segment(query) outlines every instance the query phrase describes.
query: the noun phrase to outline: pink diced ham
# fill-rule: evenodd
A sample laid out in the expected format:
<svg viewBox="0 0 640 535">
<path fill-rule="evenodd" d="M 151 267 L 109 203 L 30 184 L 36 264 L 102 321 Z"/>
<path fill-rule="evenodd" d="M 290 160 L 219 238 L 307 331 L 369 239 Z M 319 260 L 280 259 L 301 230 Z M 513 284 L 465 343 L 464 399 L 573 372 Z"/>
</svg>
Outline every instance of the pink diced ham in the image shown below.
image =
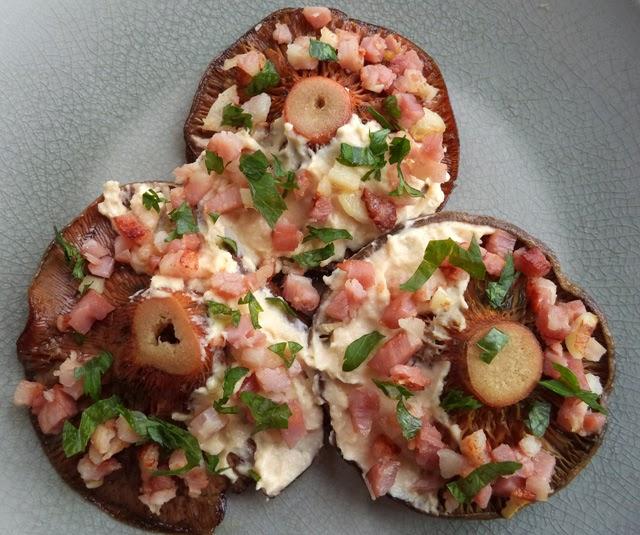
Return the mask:
<svg viewBox="0 0 640 535">
<path fill-rule="evenodd" d="M 82 457 L 78 463 L 77 468 L 79 474 L 86 486 L 88 488 L 92 489 L 101 486 L 105 477 L 123 467 L 116 459 L 112 458 L 98 464 L 91 461 L 88 454 L 87 454 Z"/>
<path fill-rule="evenodd" d="M 482 259 L 486 269 L 487 273 L 491 276 L 495 277 L 499 277 L 504 267 L 505 263 L 504 258 L 498 255 L 491 252 L 486 252 Z"/>
<path fill-rule="evenodd" d="M 492 489 L 491 485 L 486 485 L 474 496 L 473 500 L 482 510 L 488 506 L 492 493 Z"/>
<path fill-rule="evenodd" d="M 536 500 L 543 501 L 547 499 L 551 489 L 550 482 L 554 472 L 556 461 L 555 457 L 542 449 L 532 460 L 534 464 L 534 474 L 526 479 L 526 489 L 534 494 Z"/>
<path fill-rule="evenodd" d="M 573 300 L 568 302 L 558 303 L 558 307 L 559 306 L 567 311 L 569 323 L 573 323 L 579 316 L 587 312 L 586 308 L 582 300 Z M 584 326 L 589 330 L 589 337 L 594 329 L 590 329 L 587 325 Z"/>
<path fill-rule="evenodd" d="M 17 386 L 14 395 L 14 405 L 21 406 L 33 407 L 37 400 L 41 398 L 44 391 L 44 387 L 41 383 L 24 380 L 21 380 Z"/>
<path fill-rule="evenodd" d="M 584 434 L 588 435 L 592 434 L 596 434 L 602 431 L 606 422 L 606 417 L 604 414 L 596 412 L 588 411 L 584 419 L 583 426 L 583 430 Z"/>
<path fill-rule="evenodd" d="M 320 301 L 320 296 L 318 292 L 314 287 L 310 278 L 291 273 L 286 276 L 283 286 L 283 296 L 291 305 L 296 310 L 306 313 L 311 313 L 316 309 Z"/>
<path fill-rule="evenodd" d="M 345 70 L 352 72 L 359 72 L 362 68 L 364 64 L 364 50 L 361 49 L 359 45 L 359 36 L 355 33 L 350 32 L 339 29 L 336 32 L 338 36 L 338 46 L 337 50 L 338 62 Z"/>
<path fill-rule="evenodd" d="M 566 431 L 570 432 L 577 433 L 582 429 L 584 420 L 587 413 L 588 407 L 586 404 L 577 398 L 570 397 L 572 398 L 565 398 L 558 412 L 557 421 L 559 426 Z"/>
<path fill-rule="evenodd" d="M 266 392 L 271 393 L 285 392 L 290 386 L 291 382 L 286 369 L 282 366 L 274 368 L 264 368 L 258 369 L 255 373 L 256 378 L 261 389 Z"/>
<path fill-rule="evenodd" d="M 508 477 L 501 477 L 496 480 L 492 486 L 493 494 L 497 496 L 507 498 L 511 496 L 513 492 L 519 489 L 523 489 L 525 484 L 525 479 L 518 476 L 512 476 Z"/>
<path fill-rule="evenodd" d="M 236 298 L 245 294 L 248 288 L 245 276 L 239 273 L 217 272 L 209 280 L 211 288 L 218 294 L 225 298 Z"/>
<path fill-rule="evenodd" d="M 564 352 L 561 342 L 557 342 L 546 348 L 544 352 L 543 374 L 554 379 L 559 379 L 560 375 L 553 366 L 553 364 L 558 364 L 562 366 L 568 366 L 568 353 Z"/>
<path fill-rule="evenodd" d="M 82 255 L 86 258 L 89 263 L 96 263 L 103 257 L 111 255 L 109 249 L 104 246 L 95 240 L 96 239 L 91 238 L 83 243 L 81 247 L 81 251 Z"/>
<path fill-rule="evenodd" d="M 187 279 L 194 278 L 199 274 L 199 252 L 188 249 L 184 249 L 174 252 L 169 252 L 162 257 L 157 267 L 160 274 L 162 275 Z"/>
<path fill-rule="evenodd" d="M 99 259 L 96 263 L 89 263 L 88 266 L 89 272 L 93 275 L 97 277 L 101 277 L 106 279 L 110 277 L 113 273 L 115 265 L 115 261 L 113 257 L 109 256 L 104 256 Z"/>
<path fill-rule="evenodd" d="M 374 500 L 381 496 L 387 494 L 393 485 L 400 467 L 400 461 L 392 459 L 385 459 L 375 463 L 368 471 L 365 476 L 365 481 L 371 496 Z"/>
<path fill-rule="evenodd" d="M 490 450 L 484 430 L 480 429 L 462 438 L 460 445 L 460 451 L 471 464 L 476 467 L 490 462 Z"/>
<path fill-rule="evenodd" d="M 235 56 L 236 66 L 250 76 L 254 76 L 258 74 L 263 67 L 266 61 L 265 55 L 252 49 L 251 51 Z"/>
<path fill-rule="evenodd" d="M 368 90 L 377 93 L 388 90 L 392 85 L 396 78 L 396 74 L 387 67 L 383 65 L 365 65 L 360 71 L 360 78 L 363 87 Z"/>
<path fill-rule="evenodd" d="M 195 251 L 199 250 L 202 244 L 201 237 L 197 234 L 186 234 L 181 238 L 172 240 L 167 247 L 166 252 L 174 252 L 186 250 L 190 250 Z"/>
<path fill-rule="evenodd" d="M 589 390 L 589 384 L 586 378 L 582 359 L 571 358 L 569 355 L 567 359 L 567 364 L 568 368 L 572 371 L 578 380 L 580 387 L 584 390 Z"/>
<path fill-rule="evenodd" d="M 503 443 L 495 447 L 491 452 L 491 457 L 494 462 L 498 462 L 517 461 L 516 452 L 508 445 Z"/>
<path fill-rule="evenodd" d="M 551 269 L 551 265 L 541 249 L 537 247 L 528 248 L 522 247 L 513 252 L 514 265 L 516 270 L 521 272 L 528 277 L 543 277 L 549 273 Z"/>
<path fill-rule="evenodd" d="M 512 254 L 516 243 L 516 237 L 509 233 L 501 229 L 498 229 L 485 238 L 483 246 L 488 251 L 504 258 L 509 254 Z"/>
<path fill-rule="evenodd" d="M 130 263 L 131 257 L 131 252 L 129 246 L 126 239 L 118 234 L 114 241 L 114 257 L 117 262 L 124 263 Z"/>
<path fill-rule="evenodd" d="M 212 407 L 208 407 L 193 418 L 188 425 L 189 432 L 201 443 L 205 442 L 211 438 L 226 425 L 226 422 L 220 414 Z"/>
<path fill-rule="evenodd" d="M 566 308 L 556 305 L 551 305 L 541 309 L 536 318 L 536 326 L 541 335 L 547 339 L 552 340 L 564 340 L 571 330 L 569 319 L 569 313 Z"/>
<path fill-rule="evenodd" d="M 123 215 L 115 217 L 112 220 L 119 234 L 129 241 L 137 245 L 141 245 L 147 241 L 151 236 L 149 229 L 132 213 L 128 213 Z"/>
<path fill-rule="evenodd" d="M 338 268 L 346 272 L 346 279 L 354 279 L 358 280 L 364 289 L 370 289 L 375 283 L 375 270 L 373 266 L 369 261 L 354 259 L 346 260 L 338 264 Z"/>
<path fill-rule="evenodd" d="M 422 71 L 424 66 L 425 65 L 414 50 L 410 50 L 399 54 L 392 59 L 389 65 L 392 71 L 398 75 L 402 75 L 407 69 Z"/>
<path fill-rule="evenodd" d="M 243 207 L 242 199 L 239 188 L 234 185 L 228 185 L 205 198 L 203 207 L 206 212 L 213 213 L 223 214 Z"/>
<path fill-rule="evenodd" d="M 375 34 L 373 35 L 363 37 L 360 46 L 364 53 L 365 60 L 370 63 L 378 63 L 382 62 L 387 45 L 384 38 L 379 34 Z"/>
<path fill-rule="evenodd" d="M 442 436 L 438 429 L 425 418 L 423 418 L 422 425 L 416 437 L 412 439 L 408 442 L 409 449 L 415 451 L 416 459 L 417 464 L 425 469 L 434 471 L 439 469 L 439 457 L 438 452 L 446 447 L 442 440 Z"/>
<path fill-rule="evenodd" d="M 402 364 L 406 364 L 416 352 L 422 346 L 422 342 L 411 337 L 404 331 L 395 335 L 390 339 L 384 343 L 369 362 L 369 366 L 376 372 L 387 377 L 391 370 L 395 365 Z"/>
<path fill-rule="evenodd" d="M 302 241 L 303 235 L 296 225 L 289 221 L 286 216 L 281 216 L 277 222 L 271 234 L 272 245 L 276 251 L 290 252 L 295 250 Z"/>
<path fill-rule="evenodd" d="M 61 385 L 56 385 L 42 394 L 46 401 L 39 410 L 37 416 L 39 427 L 44 434 L 58 434 L 62 429 L 64 422 L 68 419 L 77 414 L 78 410 L 75 400 L 70 396 L 64 392 Z"/>
<path fill-rule="evenodd" d="M 430 378 L 425 375 L 421 369 L 416 366 L 411 366 L 403 364 L 394 365 L 390 370 L 390 376 L 392 381 L 414 391 L 422 390 L 431 383 Z"/>
<path fill-rule="evenodd" d="M 226 340 L 230 345 L 236 349 L 251 347 L 255 347 L 264 346 L 267 337 L 260 331 L 255 331 L 248 315 L 242 315 L 238 325 L 228 327 L 226 331 Z"/>
<path fill-rule="evenodd" d="M 371 389 L 363 386 L 349 390 L 348 396 L 349 402 L 348 409 L 351 419 L 352 425 L 355 431 L 364 436 L 368 436 L 372 428 L 373 422 L 379 411 L 379 397 L 377 393 Z"/>
<path fill-rule="evenodd" d="M 243 147 L 243 141 L 238 135 L 232 132 L 223 131 L 214 134 L 209 141 L 207 145 L 207 149 L 215 153 L 226 163 L 239 158 Z"/>
<path fill-rule="evenodd" d="M 397 93 L 396 96 L 400 112 L 400 117 L 398 120 L 399 125 L 404 129 L 408 130 L 419 120 L 424 116 L 424 110 L 421 104 L 414 95 L 406 93 Z"/>
<path fill-rule="evenodd" d="M 307 433 L 305 425 L 303 410 L 300 404 L 297 400 L 287 402 L 291 413 L 288 422 L 288 428 L 280 430 L 282 436 L 289 448 L 294 448 L 296 445 Z"/>
<path fill-rule="evenodd" d="M 104 319 L 115 307 L 101 294 L 93 290 L 89 289 L 74 306 L 69 313 L 68 325 L 78 333 L 85 334 L 90 330 L 95 321 Z"/>
<path fill-rule="evenodd" d="M 399 292 L 396 296 L 392 298 L 388 305 L 385 307 L 380 320 L 382 324 L 390 328 L 399 328 L 399 319 L 413 317 L 417 315 L 417 308 L 411 293 L 403 292 Z"/>
<path fill-rule="evenodd" d="M 314 204 L 309 214 L 309 219 L 311 222 L 322 223 L 326 222 L 329 217 L 333 211 L 333 207 L 331 199 L 329 197 L 318 195 L 314 201 Z"/>
<path fill-rule="evenodd" d="M 276 23 L 274 31 L 272 35 L 275 42 L 279 44 L 287 44 L 292 42 L 293 38 L 292 34 L 289 28 L 286 24 Z"/>
<path fill-rule="evenodd" d="M 302 13 L 307 22 L 316 30 L 321 28 L 327 25 L 331 21 L 332 15 L 330 9 L 325 7 L 315 6 L 311 6 L 303 8 Z"/>
<path fill-rule="evenodd" d="M 526 292 L 529 304 L 534 312 L 536 314 L 546 307 L 555 304 L 557 292 L 557 285 L 548 279 L 539 277 L 535 277 L 527 279 Z"/>
</svg>

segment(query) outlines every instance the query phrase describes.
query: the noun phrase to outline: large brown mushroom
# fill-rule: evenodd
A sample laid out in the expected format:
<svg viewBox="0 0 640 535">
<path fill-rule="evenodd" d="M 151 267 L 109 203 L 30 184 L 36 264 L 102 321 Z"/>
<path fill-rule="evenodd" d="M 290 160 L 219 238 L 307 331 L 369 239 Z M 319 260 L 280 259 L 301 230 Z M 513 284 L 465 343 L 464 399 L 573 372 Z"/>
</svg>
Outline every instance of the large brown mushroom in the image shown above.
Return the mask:
<svg viewBox="0 0 640 535">
<path fill-rule="evenodd" d="M 555 493 L 568 484 L 585 467 L 600 445 L 605 430 L 584 436 L 563 430 L 555 420 L 564 398 L 538 385 L 542 371 L 542 352 L 545 342 L 539 331 L 525 292 L 524 276 L 520 276 L 514 284 L 502 310 L 490 307 L 485 294 L 487 281 L 470 280 L 464 295 L 469 308 L 464 311 L 466 326 L 462 331 L 455 328 L 448 328 L 449 340 L 443 341 L 432 337 L 414 357 L 416 361 L 430 366 L 448 361 L 452 365 L 446 377 L 441 398 L 454 389 L 473 396 L 483 402 L 480 408 L 450 411 L 450 421 L 459 426 L 463 437 L 477 430 L 484 430 L 490 448 L 503 443 L 516 445 L 526 432 L 525 419 L 532 403 L 543 400 L 551 405 L 551 423 L 541 439 L 543 447 L 557 458 L 550 489 Z M 607 350 L 598 362 L 583 361 L 585 371 L 597 375 L 603 387 L 602 400 L 606 401 L 612 390 L 614 367 L 614 344 L 605 318 L 596 304 L 587 294 L 564 275 L 557 260 L 548 247 L 519 228 L 494 218 L 454 212 L 443 212 L 395 229 L 389 234 L 374 241 L 354 255 L 353 259 L 366 260 L 383 247 L 390 236 L 397 235 L 406 230 L 457 222 L 500 229 L 516 237 L 516 247 L 539 248 L 551 264 L 551 270 L 545 277 L 557 285 L 558 302 L 581 300 L 589 313 L 597 317 L 597 326 L 591 336 Z M 526 499 L 493 497 L 486 508 L 479 508 L 475 503 L 461 504 L 453 513 L 445 513 L 442 490 L 438 494 L 440 504 L 434 513 L 459 517 L 485 519 L 511 515 L 532 502 Z M 348 375 L 326 366 L 326 354 L 318 366 L 324 370 L 325 398 L 338 405 L 332 413 L 332 426 L 340 443 L 340 429 L 352 428 L 344 409 L 341 392 L 351 393 L 355 387 L 347 384 Z M 324 313 L 335 293 L 328 289 L 313 321 L 312 348 L 329 351 L 332 330 L 338 324 Z M 509 335 L 509 341 L 489 365 L 479 359 L 478 343 L 493 327 Z M 371 435 L 389 428 L 385 420 L 373 423 Z M 442 426 L 443 441 L 456 444 L 448 430 Z M 428 314 L 422 318 L 429 324 L 432 317 Z M 334 356 L 342 363 L 342 354 Z"/>
<path fill-rule="evenodd" d="M 52 373 L 73 349 L 88 356 L 105 349 L 113 353 L 115 363 L 103 383 L 103 396 L 117 394 L 127 407 L 162 416 L 183 408 L 192 390 L 203 383 L 211 366 L 213 356 L 210 350 L 200 346 L 197 336 L 202 329 L 199 322 L 204 312 L 188 296 L 178 294 L 170 297 L 131 298 L 149 286 L 149 276 L 136 273 L 128 265 L 118 264 L 112 276 L 106 280 L 104 295 L 117 308 L 103 320 L 96 323 L 85 338 L 80 338 L 69 332 L 60 332 L 56 324 L 58 315 L 68 312 L 78 298 L 78 281 L 73 279 L 60 248 L 53 242 L 47 250 L 29 290 L 29 317 L 25 328 L 17 343 L 18 354 L 27 379 L 51 386 L 58 380 Z M 105 479 L 103 486 L 88 490 L 77 472 L 78 456 L 67 458 L 62 450 L 61 435 L 44 435 L 33 417 L 34 426 L 47 455 L 60 476 L 84 497 L 118 519 L 140 527 L 168 532 L 209 533 L 221 522 L 224 514 L 226 480 L 219 476 L 210 476 L 209 485 L 199 498 L 190 498 L 184 488 L 179 489 L 177 497 L 164 505 L 158 515 L 154 515 L 138 498 L 141 481 L 134 446 L 117 455 L 123 467 Z M 99 198 L 62 231 L 65 238 L 78 246 L 91 237 L 112 251 L 116 233 L 108 220 L 98 212 Z M 79 416 L 72 420 L 77 426 Z M 89 401 L 80 403 L 83 409 Z"/>
<path fill-rule="evenodd" d="M 193 162 L 204 149 L 212 133 L 204 128 L 203 122 L 218 95 L 233 84 L 247 85 L 245 73 L 234 74 L 239 69 L 223 70 L 224 61 L 251 50 L 260 51 L 273 63 L 280 76 L 280 84 L 266 90 L 272 100 L 268 121 L 272 120 L 284 114 L 288 120 L 293 121 L 298 132 L 305 135 L 315 143 L 323 143 L 333 136 L 336 129 L 347 121 L 353 109 L 362 119 L 369 120 L 373 118 L 367 110 L 369 106 L 380 110 L 384 96 L 363 89 L 358 72 L 347 72 L 334 62 L 321 61 L 316 68 L 296 71 L 287 60 L 286 51 L 287 45 L 277 44 L 272 37 L 276 24 L 286 24 L 294 35 L 314 35 L 316 31 L 304 17 L 301 9 L 285 8 L 272 13 L 262 20 L 209 64 L 199 84 L 184 126 L 187 160 Z M 458 133 L 446 86 L 438 65 L 425 51 L 406 38 L 386 28 L 348 18 L 345 13 L 331 8 L 331 21 L 326 25 L 329 30 L 343 29 L 364 36 L 379 34 L 383 37 L 392 36 L 406 49 L 415 51 L 424 65 L 423 71 L 428 83 L 439 91 L 430 104 L 433 111 L 441 116 L 446 126 L 443 143 L 446 149 L 444 160 L 451 178 L 442 186 L 446 197 L 451 193 L 458 173 L 459 147 Z M 241 99 L 248 98 L 241 93 Z"/>
</svg>

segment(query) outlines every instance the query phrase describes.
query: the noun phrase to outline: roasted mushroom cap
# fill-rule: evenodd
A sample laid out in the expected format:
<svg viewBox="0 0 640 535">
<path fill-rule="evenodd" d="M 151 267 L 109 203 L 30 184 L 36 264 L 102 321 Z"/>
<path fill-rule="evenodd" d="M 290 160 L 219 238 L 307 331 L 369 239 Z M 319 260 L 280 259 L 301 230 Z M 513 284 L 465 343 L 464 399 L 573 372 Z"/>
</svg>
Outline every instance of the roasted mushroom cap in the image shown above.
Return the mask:
<svg viewBox="0 0 640 535">
<path fill-rule="evenodd" d="M 149 276 L 135 273 L 129 266 L 118 264 L 112 276 L 106 280 L 104 294 L 117 309 L 104 320 L 96 323 L 83 341 L 69 333 L 61 333 L 56 326 L 57 315 L 67 312 L 77 300 L 78 282 L 72 278 L 60 247 L 52 243 L 47 250 L 29 290 L 29 314 L 27 324 L 17 343 L 18 356 L 24 367 L 26 378 L 51 385 L 58 380 L 52 374 L 72 349 L 90 355 L 102 350 L 112 351 L 116 362 L 102 389 L 105 395 L 118 394 L 130 408 L 164 414 L 185 397 L 174 398 L 175 393 L 190 393 L 199 381 L 204 381 L 212 356 L 196 347 L 190 328 L 194 324 L 194 305 L 182 297 L 164 300 L 131 301 L 131 297 L 149 286 Z M 117 457 L 124 467 L 107 477 L 100 488 L 88 490 L 77 472 L 78 455 L 67 459 L 62 449 L 61 436 L 42 435 L 34 418 L 34 426 L 49 459 L 62 478 L 83 496 L 118 519 L 140 527 L 168 532 L 209 533 L 222 521 L 225 504 L 223 492 L 226 482 L 222 477 L 211 477 L 209 486 L 200 498 L 188 498 L 184 489 L 178 491 L 178 496 L 163 506 L 159 515 L 155 515 L 139 500 L 140 476 L 134 447 L 127 449 Z M 112 250 L 116 234 L 109 221 L 98 212 L 97 205 L 103 197 L 95 201 L 62 232 L 68 240 L 79 245 L 91 237 Z M 132 315 L 141 325 L 136 336 L 121 331 L 126 314 L 130 329 Z M 164 360 L 169 351 L 183 355 L 179 365 L 168 366 Z M 159 329 L 157 343 L 145 348 L 145 333 Z M 169 333 L 169 322 L 175 329 Z M 173 388 L 161 388 L 170 384 Z M 188 387 L 178 388 L 182 383 Z"/>
<path fill-rule="evenodd" d="M 515 282 L 509 303 L 505 310 L 496 311 L 488 306 L 484 297 L 485 283 L 471 280 L 464 296 L 469 308 L 465 313 L 466 329 L 461 332 L 450 329 L 451 340 L 445 343 L 434 340 L 426 344 L 419 358 L 431 363 L 446 360 L 451 361 L 451 368 L 443 390 L 456 388 L 472 393 L 485 403 L 480 409 L 449 413 L 452 421 L 460 426 L 463 436 L 480 429 L 484 430 L 492 448 L 502 443 L 517 443 L 526 431 L 524 421 L 531 403 L 536 400 L 545 400 L 553 406 L 551 423 L 542 439 L 543 447 L 556 457 L 556 466 L 551 483 L 552 491 L 556 492 L 568 484 L 588 463 L 599 447 L 604 431 L 596 435 L 582 436 L 564 431 L 554 422 L 562 398 L 537 385 L 541 372 L 542 361 L 541 340 L 536 331 L 533 314 L 527 309 L 523 281 Z M 598 362 L 584 361 L 585 371 L 594 373 L 599 377 L 603 387 L 602 399 L 606 400 L 612 389 L 614 370 L 614 344 L 605 318 L 596 304 L 582 289 L 566 278 L 557 260 L 548 247 L 518 227 L 493 218 L 456 212 L 443 212 L 413 222 L 409 225 L 396 227 L 391 233 L 374 241 L 351 258 L 365 260 L 384 245 L 390 235 L 397 234 L 408 228 L 417 228 L 438 223 L 457 222 L 487 226 L 507 231 L 517 238 L 516 246 L 539 247 L 553 266 L 546 278 L 557 284 L 559 301 L 582 300 L 588 311 L 598 316 L 598 325 L 592 336 L 606 348 L 606 355 Z M 476 344 L 494 326 L 511 335 L 510 345 L 505 346 L 505 353 L 495 357 L 496 368 L 478 365 L 478 350 Z M 503 514 L 504 499 L 493 497 L 485 510 L 472 503 L 463 505 L 447 516 L 484 519 L 494 518 Z M 324 304 L 333 296 L 332 292 L 326 292 L 314 321 L 312 336 L 324 339 L 322 324 L 328 320 L 323 316 Z M 533 502 L 513 500 L 510 514 Z M 323 372 L 324 385 L 335 381 Z"/>
<path fill-rule="evenodd" d="M 287 108 L 296 108 L 297 95 L 316 94 L 327 98 L 316 101 L 318 113 L 328 117 L 330 113 L 321 106 L 323 100 L 331 104 L 330 124 L 321 136 L 312 136 L 312 141 L 319 143 L 325 142 L 330 133 L 344 122 L 346 113 L 352 109 L 363 119 L 372 120 L 371 116 L 367 110 L 369 106 L 380 109 L 383 97 L 366 90 L 361 86 L 359 73 L 348 73 L 334 62 L 320 62 L 316 69 L 296 71 L 286 59 L 286 45 L 278 45 L 271 39 L 276 23 L 287 24 L 294 35 L 310 35 L 316 32 L 305 19 L 301 9 L 285 8 L 274 12 L 260 22 L 209 64 L 199 84 L 184 126 L 184 135 L 186 143 L 186 157 L 189 162 L 195 160 L 205 147 L 213 132 L 203 129 L 203 121 L 220 92 L 236 83 L 234 73 L 222 70 L 225 60 L 250 50 L 261 51 L 275 66 L 280 76 L 280 84 L 267 90 L 272 100 L 268 121 L 287 113 Z M 438 93 L 431 103 L 432 110 L 442 117 L 446 125 L 443 141 L 446 150 L 443 162 L 447 165 L 451 179 L 441 185 L 446 196 L 452 191 L 458 170 L 459 144 L 457 129 L 446 86 L 439 68 L 434 60 L 410 40 L 385 28 L 348 18 L 343 12 L 331 8 L 332 18 L 327 27 L 331 30 L 342 29 L 357 33 L 363 36 L 379 33 L 384 37 L 392 36 L 409 50 L 414 50 L 425 64 L 424 73 L 428 83 L 438 89 Z M 318 76 L 334 81 L 337 85 L 309 83 L 305 78 L 317 78 Z M 348 107 L 343 93 L 338 91 L 336 85 L 349 89 L 350 102 Z M 318 132 L 317 125 L 307 125 L 310 132 Z"/>
</svg>

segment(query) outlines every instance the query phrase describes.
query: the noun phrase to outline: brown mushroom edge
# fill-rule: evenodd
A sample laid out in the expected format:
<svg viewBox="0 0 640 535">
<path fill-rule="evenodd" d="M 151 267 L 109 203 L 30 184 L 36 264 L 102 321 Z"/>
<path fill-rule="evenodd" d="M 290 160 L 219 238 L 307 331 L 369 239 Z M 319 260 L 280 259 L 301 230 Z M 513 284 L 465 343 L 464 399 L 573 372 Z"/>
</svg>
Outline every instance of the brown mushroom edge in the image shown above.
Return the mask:
<svg viewBox="0 0 640 535">
<path fill-rule="evenodd" d="M 461 212 L 441 212 L 436 214 L 398 225 L 393 230 L 370 243 L 351 257 L 353 259 L 365 259 L 385 244 L 388 236 L 396 234 L 407 228 L 414 228 L 447 221 L 489 226 L 507 231 L 518 238 L 516 246 L 539 247 L 552 265 L 552 271 L 546 276 L 558 286 L 558 300 L 582 299 L 588 311 L 594 313 L 598 318 L 598 325 L 592 336 L 607 349 L 606 356 L 590 369 L 597 372 L 603 384 L 602 400 L 606 401 L 612 392 L 615 368 L 615 345 L 606 318 L 600 308 L 586 292 L 563 274 L 558 259 L 548 246 L 522 229 L 510 223 L 488 216 L 477 215 Z M 568 485 L 589 462 L 600 446 L 609 421 L 598 435 L 584 437 L 554 429 L 550 425 L 543 439 L 543 444 L 547 444 L 551 441 L 562 446 L 551 448 L 552 453 L 556 454 L 556 467 L 551 483 L 553 495 Z M 462 504 L 459 511 L 451 513 L 427 513 L 402 500 L 386 495 L 395 501 L 399 501 L 420 513 L 447 519 L 488 520 L 502 517 L 501 511 L 504 500 L 493 496 L 487 509 L 481 510 L 474 504 Z M 542 392 L 537 389 L 536 394 L 557 409 L 558 401 L 551 393 Z M 310 333 L 311 339 L 315 327 L 321 323 L 321 314 L 316 314 Z M 326 382 L 331 380 L 321 372 L 320 386 L 322 391 Z M 360 473 L 362 472 L 356 461 L 346 461 Z M 320 307 L 330 294 L 329 289 L 325 288 Z M 527 507 L 537 502 L 529 502 L 521 508 Z M 327 409 L 326 414 L 330 421 L 330 414 Z M 332 442 L 339 451 L 334 439 Z"/>
<path fill-rule="evenodd" d="M 209 63 L 200 81 L 184 126 L 184 136 L 186 144 L 186 158 L 188 162 L 194 161 L 205 147 L 198 146 L 195 140 L 209 138 L 213 133 L 202 128 L 202 122 L 219 93 L 236 82 L 231 72 L 222 69 L 225 60 L 252 49 L 260 50 L 273 62 L 282 78 L 290 81 L 266 91 L 274 100 L 267 120 L 271 121 L 282 112 L 285 98 L 294 82 L 304 77 L 318 75 L 340 78 L 344 86 L 356 87 L 351 92 L 356 102 L 355 109 L 361 117 L 371 118 L 365 110 L 368 105 L 381 103 L 383 97 L 377 97 L 372 93 L 360 89 L 358 73 L 347 73 L 333 63 L 321 62 L 317 70 L 305 71 L 304 75 L 297 72 L 289 65 L 286 56 L 286 45 L 277 45 L 271 38 L 276 23 L 287 23 L 294 34 L 309 33 L 312 29 L 302 14 L 302 8 L 284 8 L 270 14 Z M 446 150 L 443 162 L 447 165 L 451 179 L 441 185 L 446 198 L 438 209 L 443 208 L 454 187 L 458 173 L 459 157 L 459 140 L 457 128 L 446 85 L 439 67 L 432 57 L 410 40 L 383 27 L 349 18 L 341 11 L 332 8 L 332 21 L 326 26 L 333 31 L 337 28 L 368 34 L 379 33 L 383 36 L 392 35 L 408 48 L 415 51 L 424 63 L 427 82 L 439 90 L 432 103 L 432 110 L 441 116 L 447 126 L 442 139 Z"/>
</svg>

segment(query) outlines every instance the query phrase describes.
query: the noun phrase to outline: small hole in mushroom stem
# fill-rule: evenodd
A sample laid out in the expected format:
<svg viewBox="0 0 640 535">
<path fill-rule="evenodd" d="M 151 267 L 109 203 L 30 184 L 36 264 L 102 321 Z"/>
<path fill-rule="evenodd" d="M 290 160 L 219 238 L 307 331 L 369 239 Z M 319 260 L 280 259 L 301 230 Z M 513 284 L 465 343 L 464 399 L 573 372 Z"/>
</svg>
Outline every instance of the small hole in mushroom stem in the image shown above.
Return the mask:
<svg viewBox="0 0 640 535">
<path fill-rule="evenodd" d="M 318 96 L 317 98 L 316 96 L 315 104 L 316 108 L 320 109 L 324 108 L 324 107 L 326 103 L 325 98 L 322 96 Z"/>
<path fill-rule="evenodd" d="M 162 326 L 161 327 L 157 335 L 157 342 L 159 343 L 163 342 L 171 344 L 176 344 L 181 341 L 176 337 L 174 326 L 171 322 L 167 324 Z"/>
</svg>

